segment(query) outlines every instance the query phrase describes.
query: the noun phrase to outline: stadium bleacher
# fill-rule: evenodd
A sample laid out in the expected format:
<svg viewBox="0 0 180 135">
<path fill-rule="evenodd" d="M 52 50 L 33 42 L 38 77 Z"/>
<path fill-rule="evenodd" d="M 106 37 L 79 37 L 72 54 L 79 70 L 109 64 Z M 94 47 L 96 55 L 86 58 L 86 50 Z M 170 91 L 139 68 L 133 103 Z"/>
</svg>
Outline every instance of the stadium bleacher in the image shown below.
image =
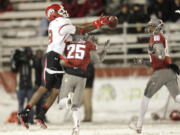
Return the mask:
<svg viewBox="0 0 180 135">
<path fill-rule="evenodd" d="M 0 37 L 0 48 L 2 53 L 0 53 L 0 62 L 2 65 L 10 62 L 10 57 L 12 53 L 15 49 L 18 49 L 26 46 L 30 46 L 34 50 L 41 49 L 45 50 L 48 43 L 48 36 L 38 37 L 37 34 L 37 28 L 40 22 L 40 20 L 44 15 L 44 10 L 47 5 L 54 3 L 60 3 L 59 1 L 47 2 L 40 0 L 34 1 L 36 0 L 27 0 L 23 2 L 20 0 L 11 0 L 15 11 L 6 12 L 0 14 L 0 32 L 1 30 Z M 110 39 L 112 44 L 108 52 L 109 55 L 106 56 L 106 61 L 124 61 L 121 64 L 125 65 L 132 64 L 131 61 L 134 57 L 148 58 L 147 54 L 136 53 L 132 54 L 128 54 L 129 49 L 142 49 L 146 50 L 147 43 L 138 43 L 138 37 L 147 37 L 147 34 L 131 34 L 126 32 L 129 27 L 136 27 L 136 24 L 126 24 L 118 25 L 118 27 L 123 29 L 123 33 L 107 34 L 109 33 L 97 34 L 95 35 L 98 40 L 99 46 L 100 51 L 105 40 Z M 172 58 L 176 58 L 180 57 L 180 30 L 179 23 L 168 23 L 165 25 L 165 29 L 168 40 L 170 55 Z M 98 17 L 84 17 L 82 18 L 72 18 L 72 23 L 77 25 L 83 23 L 90 22 Z M 144 28 L 145 24 L 138 24 Z M 103 27 L 100 31 L 103 31 L 103 29 L 107 29 L 107 27 Z"/>
</svg>

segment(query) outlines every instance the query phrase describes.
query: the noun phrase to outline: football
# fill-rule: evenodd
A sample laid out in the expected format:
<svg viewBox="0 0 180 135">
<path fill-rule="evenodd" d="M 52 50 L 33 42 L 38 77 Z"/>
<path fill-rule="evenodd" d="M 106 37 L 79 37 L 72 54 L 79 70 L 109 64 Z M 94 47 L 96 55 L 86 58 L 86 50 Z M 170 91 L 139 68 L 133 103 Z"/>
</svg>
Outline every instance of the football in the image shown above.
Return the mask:
<svg viewBox="0 0 180 135">
<path fill-rule="evenodd" d="M 110 15 L 109 20 L 112 22 L 107 25 L 112 29 L 115 29 L 117 27 L 118 23 L 118 18 L 115 16 L 111 16 Z"/>
</svg>

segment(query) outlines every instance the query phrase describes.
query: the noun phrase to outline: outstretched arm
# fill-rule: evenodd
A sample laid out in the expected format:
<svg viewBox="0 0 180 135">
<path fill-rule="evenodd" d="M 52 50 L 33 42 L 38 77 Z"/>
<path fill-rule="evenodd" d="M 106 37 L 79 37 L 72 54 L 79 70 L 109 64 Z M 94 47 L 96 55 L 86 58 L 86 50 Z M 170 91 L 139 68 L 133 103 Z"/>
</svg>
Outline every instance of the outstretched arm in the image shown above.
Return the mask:
<svg viewBox="0 0 180 135">
<path fill-rule="evenodd" d="M 85 24 L 81 26 L 76 26 L 76 30 L 75 34 L 84 34 L 92 31 L 96 29 L 97 29 L 96 26 L 91 23 L 86 23 L 88 24 Z"/>
<path fill-rule="evenodd" d="M 75 34 L 84 34 L 92 31 L 99 28 L 100 27 L 104 25 L 106 25 L 112 22 L 109 20 L 109 16 L 105 16 L 101 15 L 99 18 L 91 23 L 81 24 L 83 25 L 77 26 L 76 25 L 76 30 Z"/>
<path fill-rule="evenodd" d="M 99 64 L 103 62 L 104 60 L 105 55 L 106 57 L 107 49 L 109 48 L 110 44 L 110 40 L 107 40 L 105 43 L 103 50 L 98 54 L 97 51 L 91 51 L 90 53 L 91 59 L 91 63 L 95 64 Z"/>
<path fill-rule="evenodd" d="M 99 53 L 99 55 L 101 62 L 103 62 L 105 57 L 107 53 L 108 48 L 109 50 L 110 44 L 110 40 L 107 40 L 104 45 L 104 46 L 103 50 Z"/>
</svg>

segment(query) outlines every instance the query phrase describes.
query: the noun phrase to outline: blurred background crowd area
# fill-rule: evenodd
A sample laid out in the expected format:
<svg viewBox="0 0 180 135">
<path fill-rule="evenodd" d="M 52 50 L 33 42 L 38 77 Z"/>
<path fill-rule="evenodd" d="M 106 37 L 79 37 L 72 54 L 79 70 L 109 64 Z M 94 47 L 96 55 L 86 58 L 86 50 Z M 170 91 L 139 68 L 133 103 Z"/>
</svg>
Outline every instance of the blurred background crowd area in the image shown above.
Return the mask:
<svg viewBox="0 0 180 135">
<path fill-rule="evenodd" d="M 136 22 L 142 23 L 147 22 L 152 15 L 156 16 L 156 17 L 161 19 L 165 22 L 175 22 L 179 20 L 179 15 L 175 13 L 175 10 L 180 9 L 180 0 L 59 0 L 63 5 L 70 15 L 72 17 L 76 17 L 95 16 L 99 16 L 102 12 L 106 15 L 113 15 L 118 17 L 119 19 L 119 23 L 125 23 L 123 22 L 134 23 L 138 23 Z M 0 13 L 7 11 L 11 11 L 14 9 L 11 0 L 0 0 Z M 33 2 L 41 2 L 39 1 L 49 2 L 58 1 L 56 0 L 38 0 Z M 18 0 L 22 3 L 27 2 L 26 0 Z"/>
<path fill-rule="evenodd" d="M 33 52 L 37 51 L 39 49 L 45 51 L 48 41 L 48 26 L 49 22 L 45 17 L 45 8 L 49 5 L 55 3 L 62 4 L 71 16 L 72 23 L 76 25 L 92 22 L 92 21 L 97 19 L 101 14 L 112 16 L 118 16 L 119 24 L 117 28 L 112 30 L 105 26 L 91 33 L 89 33 L 96 36 L 98 43 L 98 48 L 100 51 L 103 47 L 105 40 L 110 39 L 111 41 L 111 46 L 105 59 L 105 63 L 112 64 L 115 62 L 118 64 L 128 65 L 128 64 L 132 65 L 134 57 L 138 55 L 138 57 L 144 58 L 148 59 L 147 50 L 147 46 L 149 35 L 144 31 L 146 25 L 150 18 L 159 18 L 163 20 L 165 24 L 164 30 L 168 38 L 169 50 L 171 57 L 175 60 L 179 59 L 180 55 L 180 45 L 179 47 L 180 39 L 179 37 L 180 33 L 180 29 L 179 25 L 180 21 L 180 14 L 174 12 L 180 9 L 180 0 L 0 0 L 0 49 L 3 53 L 0 53 L 0 66 L 9 67 L 10 57 L 15 49 L 26 47 L 31 47 Z"/>
</svg>

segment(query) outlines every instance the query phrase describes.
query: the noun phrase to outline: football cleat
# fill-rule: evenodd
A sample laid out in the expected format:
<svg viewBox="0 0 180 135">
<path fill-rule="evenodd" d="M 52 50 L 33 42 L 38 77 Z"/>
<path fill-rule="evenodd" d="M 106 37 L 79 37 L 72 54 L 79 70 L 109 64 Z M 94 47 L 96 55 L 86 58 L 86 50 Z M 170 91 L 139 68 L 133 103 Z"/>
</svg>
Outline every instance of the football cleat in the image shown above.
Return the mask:
<svg viewBox="0 0 180 135">
<path fill-rule="evenodd" d="M 134 117 L 130 120 L 129 125 L 128 123 L 129 128 L 134 130 L 139 134 L 141 134 L 142 130 L 142 127 L 138 127 L 137 124 L 137 117 L 136 116 Z"/>
<path fill-rule="evenodd" d="M 35 123 L 40 125 L 42 127 L 40 128 L 46 129 L 47 127 L 47 126 L 44 121 L 44 120 L 38 117 L 37 116 L 34 120 Z"/>
<path fill-rule="evenodd" d="M 27 111 L 23 110 L 22 112 L 18 113 L 17 117 L 19 120 L 22 126 L 23 125 L 27 130 L 29 128 L 28 123 L 29 115 L 29 111 Z"/>
<path fill-rule="evenodd" d="M 141 134 L 142 130 L 142 127 L 137 127 L 137 124 L 133 122 L 130 122 L 129 124 L 129 128 L 134 130 L 139 134 Z"/>
<path fill-rule="evenodd" d="M 74 129 L 73 127 L 72 135 L 79 135 L 79 127 L 75 127 Z"/>
</svg>

